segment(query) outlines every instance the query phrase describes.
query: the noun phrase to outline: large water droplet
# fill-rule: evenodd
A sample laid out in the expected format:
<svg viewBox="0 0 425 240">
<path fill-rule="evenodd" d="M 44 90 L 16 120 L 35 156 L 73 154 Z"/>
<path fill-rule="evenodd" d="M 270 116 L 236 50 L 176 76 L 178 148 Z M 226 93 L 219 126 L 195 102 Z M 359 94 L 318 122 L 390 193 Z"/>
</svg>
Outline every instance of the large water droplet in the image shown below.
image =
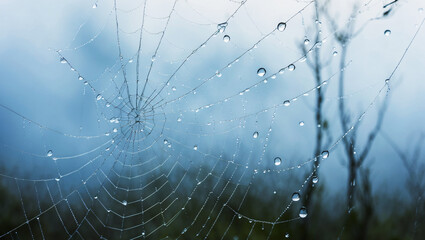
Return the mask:
<svg viewBox="0 0 425 240">
<path fill-rule="evenodd" d="M 164 139 L 163 143 L 166 144 L 168 144 L 168 140 L 166 139 Z"/>
<path fill-rule="evenodd" d="M 391 30 L 388 30 L 388 29 L 384 31 L 384 35 L 387 36 L 391 35 Z"/>
<path fill-rule="evenodd" d="M 313 176 L 312 181 L 312 183 L 316 184 L 318 181 L 318 177 L 317 176 Z"/>
<path fill-rule="evenodd" d="M 48 150 L 47 155 L 47 157 L 51 157 L 53 155 L 53 151 L 52 150 Z"/>
<path fill-rule="evenodd" d="M 127 201 L 125 200 L 123 200 L 122 203 L 122 205 L 126 206 L 127 205 Z"/>
<path fill-rule="evenodd" d="M 229 35 L 225 35 L 223 38 L 223 40 L 226 44 L 227 43 L 230 41 L 230 36 Z"/>
<path fill-rule="evenodd" d="M 253 138 L 258 138 L 259 134 L 257 131 L 253 133 Z"/>
<path fill-rule="evenodd" d="M 79 75 L 78 80 L 84 80 L 84 79 L 81 75 L 80 77 Z"/>
<path fill-rule="evenodd" d="M 294 201 L 295 202 L 300 200 L 300 194 L 298 192 L 294 192 L 292 196 L 292 201 Z"/>
<path fill-rule="evenodd" d="M 193 149 L 196 150 L 198 150 L 198 146 L 196 145 L 194 145 Z"/>
<path fill-rule="evenodd" d="M 299 212 L 299 216 L 300 218 L 304 218 L 307 217 L 307 211 L 305 207 L 301 207 Z"/>
<path fill-rule="evenodd" d="M 100 94 L 99 93 L 96 97 L 96 101 L 97 99 L 98 101 L 102 99 L 102 95 Z"/>
<path fill-rule="evenodd" d="M 276 157 L 274 160 L 275 167 L 276 166 L 282 165 L 281 164 L 282 161 L 280 157 Z"/>
<path fill-rule="evenodd" d="M 307 45 L 311 42 L 310 41 L 309 39 L 305 39 L 304 42 L 305 45 Z"/>
<path fill-rule="evenodd" d="M 281 32 L 285 30 L 286 28 L 286 23 L 282 22 L 280 22 L 277 26 L 277 30 L 281 31 Z"/>
<path fill-rule="evenodd" d="M 324 150 L 321 154 L 323 159 L 325 159 L 329 157 L 329 152 L 325 150 L 325 152 Z"/>
<path fill-rule="evenodd" d="M 266 70 L 263 68 L 259 68 L 257 71 L 257 75 L 261 77 L 262 77 L 266 74 Z"/>
<path fill-rule="evenodd" d="M 295 69 L 295 65 L 294 64 L 290 64 L 288 67 L 289 72 L 290 71 L 294 71 Z"/>
<path fill-rule="evenodd" d="M 289 100 L 285 100 L 283 103 L 284 106 L 290 106 L 290 101 Z"/>
<path fill-rule="evenodd" d="M 304 121 L 300 121 L 299 124 L 299 126 L 304 126 L 305 125 Z"/>
</svg>

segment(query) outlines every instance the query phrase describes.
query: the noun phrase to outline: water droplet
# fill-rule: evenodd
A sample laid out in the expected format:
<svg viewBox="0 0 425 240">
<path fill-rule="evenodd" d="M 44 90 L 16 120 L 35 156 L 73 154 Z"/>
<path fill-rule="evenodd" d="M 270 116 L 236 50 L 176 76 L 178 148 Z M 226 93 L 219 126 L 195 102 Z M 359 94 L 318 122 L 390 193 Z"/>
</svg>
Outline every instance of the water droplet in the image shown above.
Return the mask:
<svg viewBox="0 0 425 240">
<path fill-rule="evenodd" d="M 92 6 L 93 9 L 96 9 L 97 7 L 97 3 L 94 3 Z"/>
<path fill-rule="evenodd" d="M 67 60 L 63 57 L 60 58 L 60 63 L 64 64 L 67 63 Z"/>
<path fill-rule="evenodd" d="M 299 216 L 300 218 L 304 218 L 307 217 L 307 211 L 305 207 L 301 207 L 299 212 Z"/>
<path fill-rule="evenodd" d="M 253 133 L 253 138 L 258 138 L 259 134 L 257 131 Z"/>
<path fill-rule="evenodd" d="M 257 71 L 257 75 L 261 77 L 262 77 L 266 74 L 266 70 L 263 68 L 259 68 Z"/>
<path fill-rule="evenodd" d="M 282 160 L 281 159 L 280 157 L 276 157 L 274 160 L 274 165 L 277 166 L 281 165 Z"/>
<path fill-rule="evenodd" d="M 321 154 L 323 159 L 325 159 L 329 157 L 329 152 L 327 151 L 323 151 Z"/>
<path fill-rule="evenodd" d="M 299 126 L 304 126 L 305 125 L 304 121 L 300 121 L 299 124 Z"/>
<path fill-rule="evenodd" d="M 111 123 L 119 123 L 119 118 L 113 117 L 108 121 Z"/>
<path fill-rule="evenodd" d="M 230 36 L 229 35 L 225 35 L 223 38 L 223 40 L 226 44 L 227 43 L 230 41 Z"/>
<path fill-rule="evenodd" d="M 222 73 L 218 71 L 217 70 L 216 75 L 217 77 L 221 77 L 222 75 Z"/>
<path fill-rule="evenodd" d="M 227 22 L 224 22 L 219 24 L 218 23 L 217 28 L 221 33 L 224 32 L 228 24 Z"/>
<path fill-rule="evenodd" d="M 181 122 L 182 120 L 181 116 L 180 118 L 179 116 L 177 119 L 177 122 Z"/>
<path fill-rule="evenodd" d="M 290 71 L 294 71 L 295 69 L 295 65 L 294 64 L 290 64 L 288 67 L 289 72 Z"/>
<path fill-rule="evenodd" d="M 194 145 L 193 149 L 196 150 L 198 150 L 198 146 L 196 145 Z"/>
<path fill-rule="evenodd" d="M 318 177 L 317 176 L 313 176 L 312 181 L 312 183 L 316 184 L 318 181 Z"/>
<path fill-rule="evenodd" d="M 113 130 L 114 133 L 118 132 L 118 130 L 119 129 L 115 128 Z"/>
<path fill-rule="evenodd" d="M 290 236 L 289 232 L 288 234 L 287 232 L 285 235 L 285 238 L 289 238 Z"/>
<path fill-rule="evenodd" d="M 151 57 L 151 61 L 154 62 L 156 59 L 156 55 L 154 55 Z"/>
<path fill-rule="evenodd" d="M 122 203 L 122 205 L 126 206 L 127 205 L 127 201 L 125 200 L 123 200 Z"/>
<path fill-rule="evenodd" d="M 172 89 L 172 91 L 176 91 L 177 90 L 175 86 L 173 86 Z"/>
<path fill-rule="evenodd" d="M 180 233 L 183 234 L 187 232 L 187 228 L 184 228 L 182 232 Z"/>
<path fill-rule="evenodd" d="M 318 41 L 316 44 L 316 48 L 321 48 L 322 46 L 322 41 Z"/>
<path fill-rule="evenodd" d="M 84 80 L 84 79 L 81 75 L 80 77 L 79 75 L 78 80 Z"/>
<path fill-rule="evenodd" d="M 338 54 L 337 50 L 336 52 L 335 50 L 332 54 L 334 55 L 332 56 L 337 56 Z"/>
<path fill-rule="evenodd" d="M 286 23 L 282 22 L 280 22 L 277 26 L 277 30 L 281 31 L 281 32 L 285 30 L 286 28 Z"/>
<path fill-rule="evenodd" d="M 166 139 L 164 139 L 163 143 L 166 144 L 168 144 L 168 140 Z"/>
<path fill-rule="evenodd" d="M 289 100 L 285 100 L 283 103 L 284 106 L 290 106 L 290 101 Z"/>
<path fill-rule="evenodd" d="M 51 157 L 53 155 L 53 151 L 52 150 L 48 150 L 47 155 L 47 157 Z"/>
<path fill-rule="evenodd" d="M 292 196 L 292 201 L 294 201 L 295 202 L 300 200 L 300 194 L 298 192 L 294 192 Z"/>
<path fill-rule="evenodd" d="M 55 178 L 55 181 L 59 182 L 60 180 L 60 178 Z"/>
<path fill-rule="evenodd" d="M 391 30 L 388 30 L 388 29 L 384 31 L 384 35 L 387 36 L 391 35 Z"/>
<path fill-rule="evenodd" d="M 305 45 L 307 45 L 311 42 L 310 41 L 309 39 L 305 39 L 304 42 Z"/>
<path fill-rule="evenodd" d="M 96 97 L 96 101 L 97 99 L 98 101 L 102 99 L 102 95 L 100 94 L 99 93 Z"/>
</svg>

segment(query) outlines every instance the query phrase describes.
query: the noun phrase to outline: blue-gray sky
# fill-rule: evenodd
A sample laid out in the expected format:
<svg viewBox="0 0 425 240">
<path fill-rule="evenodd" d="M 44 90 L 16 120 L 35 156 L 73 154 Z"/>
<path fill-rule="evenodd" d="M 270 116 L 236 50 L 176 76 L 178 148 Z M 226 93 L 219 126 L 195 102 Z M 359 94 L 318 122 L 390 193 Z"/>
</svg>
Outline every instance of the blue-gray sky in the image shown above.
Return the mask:
<svg viewBox="0 0 425 240">
<path fill-rule="evenodd" d="M 287 71 L 241 95 L 239 93 L 262 79 L 256 75 L 258 68 L 265 67 L 268 76 L 295 61 L 301 56 L 300 46 L 306 37 L 312 41 L 307 47 L 313 46 L 313 33 L 315 21 L 313 4 L 296 14 L 308 1 L 274 1 L 266 4 L 262 1 L 249 1 L 229 20 L 227 29 L 213 38 L 190 58 L 171 80 L 159 97 L 166 102 L 190 92 L 180 101 L 172 102 L 157 110 L 159 123 L 166 121 L 163 136 L 158 132 L 148 140 L 154 143 L 151 155 L 165 148 L 167 155 L 184 165 L 190 158 L 203 160 L 208 159 L 203 154 L 195 155 L 187 150 L 196 145 L 204 153 L 233 155 L 241 165 L 253 161 L 250 170 L 257 168 L 255 163 L 261 159 L 258 169 L 273 168 L 273 156 L 280 156 L 284 159 L 283 168 L 303 163 L 312 157 L 315 140 L 314 111 L 314 93 L 301 97 L 289 107 L 279 106 L 273 118 L 274 109 L 241 119 L 245 115 L 257 112 L 292 98 L 316 86 L 307 62 L 297 62 L 295 71 Z M 117 113 L 105 107 L 105 100 L 96 101 L 97 93 L 111 100 L 117 93 L 110 79 L 117 75 L 117 83 L 124 81 L 116 65 L 119 59 L 113 5 L 113 1 L 99 1 L 95 9 L 92 1 L 18 1 L 6 0 L 0 2 L 0 103 L 44 126 L 74 135 L 100 135 L 113 131 L 114 125 L 107 121 Z M 351 62 L 345 71 L 346 79 L 347 105 L 353 114 L 349 117 L 353 123 L 376 95 L 399 61 L 425 14 L 420 9 L 425 7 L 423 2 L 408 0 L 395 4 L 389 18 L 373 21 L 367 20 L 383 14 L 382 1 L 373 1 L 366 7 L 359 3 L 361 12 L 356 19 L 356 26 L 368 25 L 350 42 L 347 59 Z M 239 4 L 231 1 L 178 1 L 154 62 L 147 89 L 148 93 L 160 88 L 185 58 L 194 50 L 230 16 Z M 50 158 L 39 158 L 21 151 L 44 156 L 50 148 L 56 156 L 71 156 L 89 151 L 111 139 L 113 135 L 88 140 L 63 137 L 27 123 L 10 111 L 0 107 L 2 156 L 4 165 L 20 167 L 25 173 L 27 166 L 35 166 L 34 175 L 44 174 L 54 177 L 57 172 Z M 391 89 L 388 108 L 382 130 L 395 141 L 400 148 L 405 149 L 414 144 L 415 137 L 424 132 L 424 77 L 425 30 L 422 29 L 390 82 Z M 136 54 L 143 9 L 141 4 L 126 1 L 118 4 L 121 45 L 128 75 L 130 91 L 135 92 L 135 78 Z M 379 135 L 366 163 L 372 170 L 375 187 L 402 188 L 406 174 L 400 161 L 383 138 Z M 172 5 L 172 1 L 148 1 L 145 20 L 140 70 L 144 82 L 154 52 Z M 342 189 L 346 176 L 343 154 L 337 150 L 322 164 L 321 174 L 327 183 L 335 189 Z M 332 53 L 341 51 L 335 42 L 327 20 L 321 20 L 324 41 L 320 50 L 325 61 L 332 61 L 323 71 L 324 80 L 338 71 L 339 56 Z M 329 122 L 333 142 L 342 135 L 337 112 L 337 77 L 327 84 L 324 112 Z M 286 21 L 293 15 L 284 32 L 276 31 L 230 67 L 195 91 L 190 90 L 237 58 L 282 21 Z M 329 7 L 330 15 L 343 27 L 351 10 L 350 4 Z M 358 131 L 361 139 L 360 148 L 369 129 L 373 126 L 377 112 L 374 106 L 368 112 Z M 75 166 L 68 162 L 58 162 L 66 173 L 94 157 L 90 155 L 78 159 Z M 56 49 L 62 54 L 86 80 L 78 81 L 78 75 L 66 64 L 61 64 Z M 197 113 L 190 111 L 208 104 L 214 105 Z M 83 82 L 87 80 L 98 90 L 95 94 Z M 207 125 L 211 122 L 231 119 L 236 121 Z M 169 150 L 163 139 L 182 143 L 173 143 Z M 259 131 L 259 138 L 253 142 L 252 133 Z M 222 39 L 227 33 L 231 40 L 226 44 Z M 392 30 L 389 36 L 383 35 L 386 29 Z M 266 136 L 271 125 L 272 130 L 267 141 Z M 306 122 L 303 127 L 298 126 L 300 121 Z M 261 157 L 266 142 L 266 153 Z M 241 151 L 253 151 L 252 155 Z M 239 141 L 244 147 L 238 147 Z"/>
</svg>

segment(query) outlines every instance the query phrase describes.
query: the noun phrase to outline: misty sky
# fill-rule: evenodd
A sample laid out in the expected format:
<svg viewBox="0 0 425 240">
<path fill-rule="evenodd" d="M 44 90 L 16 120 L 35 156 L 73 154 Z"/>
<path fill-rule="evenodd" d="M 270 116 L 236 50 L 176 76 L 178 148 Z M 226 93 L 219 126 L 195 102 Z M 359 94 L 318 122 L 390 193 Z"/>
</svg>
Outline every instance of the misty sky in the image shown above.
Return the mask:
<svg viewBox="0 0 425 240">
<path fill-rule="evenodd" d="M 309 1 L 275 1 L 264 5 L 262 1 L 248 1 L 229 21 L 225 31 L 214 37 L 190 58 L 176 74 L 172 75 L 185 58 L 202 44 L 235 10 L 239 4 L 231 1 L 178 1 L 153 64 L 146 90 L 147 95 L 164 87 L 157 99 L 168 103 L 155 110 L 156 127 L 150 136 L 138 143 L 135 149 L 147 148 L 143 157 L 154 155 L 169 157 L 187 167 L 188 160 L 209 162 L 206 154 L 234 156 L 236 163 L 249 166 L 249 171 L 296 166 L 312 158 L 315 141 L 314 110 L 315 91 L 304 97 L 304 92 L 317 86 L 306 62 L 297 62 L 302 56 L 301 48 L 306 38 L 310 40 L 309 48 L 313 47 L 315 23 L 321 24 L 323 40 L 320 50 L 324 62 L 330 62 L 323 70 L 323 80 L 327 79 L 339 71 L 340 46 L 335 42 L 330 22 L 324 17 L 316 23 L 313 3 L 297 14 Z M 2 0 L 0 4 L 0 104 L 46 127 L 77 136 L 102 136 L 92 139 L 70 138 L 32 124 L 5 108 L 0 108 L 2 156 L 5 176 L 38 178 L 43 175 L 53 179 L 58 172 L 51 158 L 45 156 L 50 149 L 54 156 L 62 157 L 76 155 L 93 150 L 95 152 L 71 161 L 58 161 L 59 171 L 65 173 L 76 169 L 105 151 L 105 147 L 114 136 L 113 129 L 118 128 L 120 132 L 125 119 L 119 124 L 109 123 L 110 119 L 120 114 L 119 109 L 106 108 L 106 100 L 119 96 L 112 79 L 121 84 L 123 79 L 119 64 L 115 19 L 112 1 L 97 1 L 97 8 L 93 8 L 94 1 L 22 1 Z M 359 3 L 360 13 L 355 19 L 356 30 L 366 26 L 349 42 L 346 73 L 346 104 L 351 112 L 350 121 L 353 125 L 360 115 L 374 99 L 397 64 L 424 16 L 424 1 L 399 1 L 387 18 L 371 21 L 369 19 L 383 15 L 383 1 L 374 0 L 366 7 Z M 382 129 L 401 149 L 409 149 L 424 130 L 425 111 L 424 76 L 425 30 L 422 28 L 391 80 L 388 105 Z M 140 3 L 125 1 L 118 4 L 120 42 L 131 93 L 136 91 L 136 57 L 142 8 Z M 379 135 L 365 165 L 370 167 L 375 188 L 383 187 L 393 189 L 403 188 L 406 175 L 400 160 L 385 140 Z M 173 1 L 148 1 L 145 20 L 140 65 L 141 82 L 144 82 Z M 328 81 L 323 111 L 329 123 L 330 145 L 343 135 L 338 118 L 337 75 Z M 322 178 L 336 189 L 344 188 L 346 176 L 345 159 L 338 146 L 320 168 Z M 349 3 L 328 7 L 329 13 L 340 28 L 344 28 L 352 8 Z M 367 113 L 358 130 L 360 149 L 376 119 L 377 109 L 374 105 Z M 279 22 L 285 22 L 292 16 L 283 32 L 276 31 L 234 63 L 235 59 L 276 27 Z M 295 70 L 271 76 L 295 61 Z M 71 71 L 69 65 L 61 63 L 57 49 L 78 72 Z M 288 107 L 283 106 L 282 101 L 302 95 Z M 273 160 L 278 155 L 284 160 L 281 166 L 274 166 Z M 267 69 L 264 78 L 256 75 L 259 68 Z M 301 174 L 311 170 L 309 165 L 302 170 L 291 170 Z M 250 88 L 266 77 L 270 77 L 266 83 Z M 384 99 L 385 93 L 377 99 L 377 107 Z M 197 108 L 210 104 L 214 105 L 196 112 Z M 229 36 L 230 42 L 222 41 L 225 34 Z M 201 153 L 192 153 L 195 144 Z M 260 132 L 257 139 L 252 138 L 253 132 Z M 92 91 L 85 81 L 89 82 L 97 91 Z M 118 145 L 130 151 L 135 148 Z M 391 35 L 384 35 L 385 30 L 391 30 Z M 146 126 L 152 128 L 150 118 Z M 171 146 L 164 144 L 164 140 L 171 142 Z M 238 94 L 249 88 L 249 93 Z M 96 100 L 99 93 L 104 99 Z M 78 80 L 81 73 L 85 80 Z"/>
</svg>

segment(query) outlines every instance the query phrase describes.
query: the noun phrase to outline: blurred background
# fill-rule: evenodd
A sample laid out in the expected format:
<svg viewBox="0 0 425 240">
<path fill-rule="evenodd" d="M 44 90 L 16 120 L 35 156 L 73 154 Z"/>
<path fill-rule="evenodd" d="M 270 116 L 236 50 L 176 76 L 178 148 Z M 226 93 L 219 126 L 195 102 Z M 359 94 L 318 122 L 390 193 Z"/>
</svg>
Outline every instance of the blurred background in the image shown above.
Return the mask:
<svg viewBox="0 0 425 240">
<path fill-rule="evenodd" d="M 48 1 L 41 2 L 4 0 L 0 2 L 0 127 L 1 131 L 0 172 L 0 239 L 363 239 L 423 239 L 425 235 L 424 126 L 425 114 L 424 75 L 425 31 L 423 27 L 425 2 L 418 0 L 309 1 L 305 0 L 239 1 L 148 0 Z"/>
</svg>

